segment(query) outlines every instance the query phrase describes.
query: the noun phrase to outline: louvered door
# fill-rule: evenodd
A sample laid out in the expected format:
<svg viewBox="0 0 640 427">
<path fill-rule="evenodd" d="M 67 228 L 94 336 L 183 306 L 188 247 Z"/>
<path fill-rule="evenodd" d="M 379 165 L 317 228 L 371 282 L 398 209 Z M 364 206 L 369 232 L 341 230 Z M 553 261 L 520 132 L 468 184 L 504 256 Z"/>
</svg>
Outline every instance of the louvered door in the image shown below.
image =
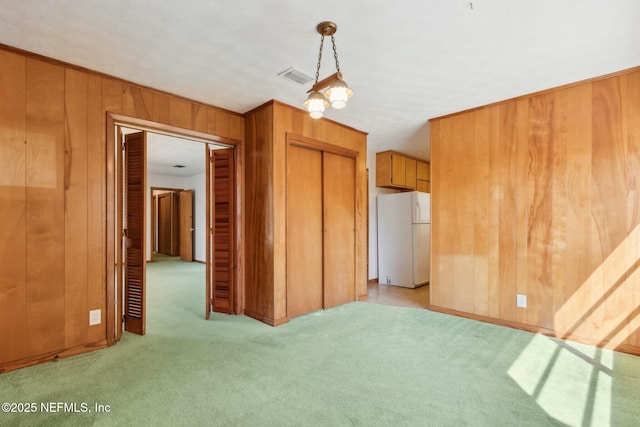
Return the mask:
<svg viewBox="0 0 640 427">
<path fill-rule="evenodd" d="M 124 318 L 125 330 L 137 334 L 144 335 L 146 326 L 145 317 L 145 231 L 144 226 L 145 208 L 146 172 L 146 136 L 144 132 L 125 135 L 125 184 L 126 234 L 125 257 Z"/>
<path fill-rule="evenodd" d="M 207 174 L 208 178 L 207 187 L 209 211 L 207 215 L 207 290 L 206 294 L 207 302 L 207 319 L 211 311 L 225 313 L 234 313 L 234 249 L 235 222 L 234 189 L 234 151 L 232 147 L 227 149 L 208 150 Z"/>
</svg>

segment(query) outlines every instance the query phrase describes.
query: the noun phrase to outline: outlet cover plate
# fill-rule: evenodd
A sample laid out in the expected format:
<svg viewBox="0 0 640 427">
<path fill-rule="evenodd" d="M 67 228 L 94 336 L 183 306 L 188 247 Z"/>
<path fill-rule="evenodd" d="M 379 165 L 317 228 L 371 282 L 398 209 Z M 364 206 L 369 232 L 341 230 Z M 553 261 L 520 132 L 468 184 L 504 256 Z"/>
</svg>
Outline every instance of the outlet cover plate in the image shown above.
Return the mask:
<svg viewBox="0 0 640 427">
<path fill-rule="evenodd" d="M 94 310 L 90 310 L 89 315 L 89 324 L 90 326 L 97 325 L 101 324 L 101 309 L 98 309 Z"/>
<path fill-rule="evenodd" d="M 527 306 L 527 299 L 526 295 L 522 294 L 517 294 L 517 307 L 520 308 L 526 308 Z"/>
</svg>

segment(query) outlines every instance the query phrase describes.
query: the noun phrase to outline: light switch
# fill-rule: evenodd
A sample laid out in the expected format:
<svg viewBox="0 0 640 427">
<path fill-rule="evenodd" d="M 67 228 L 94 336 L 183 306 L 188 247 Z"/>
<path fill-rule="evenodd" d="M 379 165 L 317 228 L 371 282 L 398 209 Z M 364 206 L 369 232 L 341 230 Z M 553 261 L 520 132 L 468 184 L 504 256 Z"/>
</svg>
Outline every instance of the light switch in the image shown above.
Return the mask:
<svg viewBox="0 0 640 427">
<path fill-rule="evenodd" d="M 526 308 L 527 306 L 527 299 L 526 295 L 522 294 L 517 294 L 517 307 L 520 308 Z"/>
<path fill-rule="evenodd" d="M 90 326 L 97 325 L 101 324 L 101 309 L 98 309 L 94 310 L 90 310 L 89 315 L 89 324 Z"/>
</svg>

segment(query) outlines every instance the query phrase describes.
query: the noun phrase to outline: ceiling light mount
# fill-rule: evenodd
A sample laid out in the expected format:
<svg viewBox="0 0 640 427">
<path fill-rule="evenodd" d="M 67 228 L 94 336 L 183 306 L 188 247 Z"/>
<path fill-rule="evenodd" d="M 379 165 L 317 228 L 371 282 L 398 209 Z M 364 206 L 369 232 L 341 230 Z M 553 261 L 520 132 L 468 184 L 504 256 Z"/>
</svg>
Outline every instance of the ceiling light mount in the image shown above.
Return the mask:
<svg viewBox="0 0 640 427">
<path fill-rule="evenodd" d="M 330 21 L 323 21 L 316 26 L 317 32 L 321 35 L 321 39 L 314 85 L 308 92 L 309 94 L 307 99 L 304 103 L 312 118 L 321 118 L 327 106 L 331 105 L 334 109 L 341 109 L 345 107 L 347 100 L 351 97 L 353 92 L 344 81 L 340 69 L 334 35 L 337 30 L 337 25 Z M 332 45 L 336 68 L 336 73 L 318 82 L 322 57 L 324 41 L 325 36 L 331 37 Z"/>
<path fill-rule="evenodd" d="M 318 33 L 322 35 L 323 36 L 331 36 L 335 34 L 337 30 L 337 25 L 334 23 L 330 21 L 325 21 L 320 23 L 316 26 Z"/>
</svg>

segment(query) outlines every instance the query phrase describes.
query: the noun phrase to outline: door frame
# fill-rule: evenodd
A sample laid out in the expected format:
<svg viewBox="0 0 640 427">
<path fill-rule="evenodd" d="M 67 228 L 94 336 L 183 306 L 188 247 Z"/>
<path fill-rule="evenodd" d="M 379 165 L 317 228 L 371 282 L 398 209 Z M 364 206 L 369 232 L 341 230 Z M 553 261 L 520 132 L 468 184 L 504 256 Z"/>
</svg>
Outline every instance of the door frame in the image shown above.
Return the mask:
<svg viewBox="0 0 640 427">
<path fill-rule="evenodd" d="M 202 142 L 204 148 L 207 143 L 232 147 L 235 151 L 235 217 L 238 224 L 243 224 L 241 206 L 243 182 L 243 154 L 241 141 L 204 132 L 192 130 L 115 113 L 106 112 L 106 161 L 105 234 L 106 250 L 105 259 L 106 334 L 108 347 L 120 340 L 122 333 L 122 295 L 123 291 L 122 268 L 122 238 L 121 234 L 122 214 L 121 204 L 122 186 L 122 168 L 121 141 L 118 140 L 119 128 L 126 127 Z M 233 284 L 236 294 L 234 311 L 242 314 L 244 307 L 244 290 L 242 285 L 244 281 L 244 245 L 241 237 L 243 226 L 237 226 L 235 232 L 236 245 L 234 254 L 236 269 L 235 280 Z"/>
</svg>

